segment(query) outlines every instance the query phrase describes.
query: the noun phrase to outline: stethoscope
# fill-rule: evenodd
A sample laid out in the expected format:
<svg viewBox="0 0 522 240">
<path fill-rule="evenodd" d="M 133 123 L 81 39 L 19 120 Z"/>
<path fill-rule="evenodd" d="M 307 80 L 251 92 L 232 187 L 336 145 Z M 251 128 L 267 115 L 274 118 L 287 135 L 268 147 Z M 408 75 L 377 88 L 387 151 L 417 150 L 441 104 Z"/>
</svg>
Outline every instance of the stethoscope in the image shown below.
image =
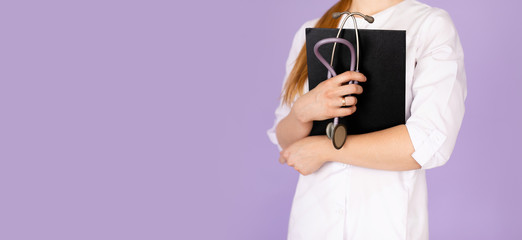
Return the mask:
<svg viewBox="0 0 522 240">
<path fill-rule="evenodd" d="M 343 12 L 337 12 L 333 13 L 333 18 L 335 19 L 345 14 L 349 14 L 343 21 L 335 38 L 328 38 L 321 40 L 315 44 L 314 49 L 315 55 L 319 60 L 328 70 L 327 79 L 334 77 L 337 75 L 332 66 L 333 64 L 334 56 L 337 43 L 343 44 L 349 48 L 351 54 L 350 71 L 354 71 L 359 72 L 359 40 L 357 23 L 354 15 L 358 15 L 364 18 L 367 22 L 372 23 L 374 22 L 374 18 L 359 12 L 350 12 L 347 11 Z M 333 144 L 336 149 L 341 149 L 345 142 L 347 134 L 347 129 L 345 125 L 339 122 L 339 117 L 335 117 L 333 122 L 331 122 L 327 125 L 326 132 L 329 139 L 331 139 Z M 350 16 L 353 20 L 356 37 L 356 51 L 351 43 L 345 39 L 339 37 L 346 21 Z M 318 51 L 319 47 L 328 43 L 334 43 L 332 51 L 330 64 L 328 64 Z M 350 84 L 358 84 L 358 81 L 352 80 L 347 83 Z"/>
</svg>

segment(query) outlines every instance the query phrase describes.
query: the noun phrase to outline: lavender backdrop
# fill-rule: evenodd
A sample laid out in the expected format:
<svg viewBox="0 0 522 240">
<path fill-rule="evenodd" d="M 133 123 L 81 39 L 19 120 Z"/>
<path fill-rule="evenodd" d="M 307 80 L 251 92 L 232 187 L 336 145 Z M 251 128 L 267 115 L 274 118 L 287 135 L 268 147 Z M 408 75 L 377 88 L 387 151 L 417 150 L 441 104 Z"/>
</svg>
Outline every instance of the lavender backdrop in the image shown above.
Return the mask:
<svg viewBox="0 0 522 240">
<path fill-rule="evenodd" d="M 265 132 L 272 124 L 284 73 L 284 65 L 294 33 L 304 21 L 320 16 L 334 1 L 287 0 L 244 1 L 236 0 L 214 1 L 125 1 L 121 0 L 61 1 L 0 1 L 0 239 L 285 239 L 288 217 L 298 173 L 288 167 L 278 164 L 278 149 L 269 142 Z M 446 9 L 451 14 L 460 34 L 465 51 L 469 91 L 466 116 L 454 154 L 446 166 L 428 171 L 431 239 L 521 239 L 522 191 L 521 171 L 522 125 L 521 63 L 519 1 L 472 1 L 428 0 L 428 4 Z"/>
</svg>

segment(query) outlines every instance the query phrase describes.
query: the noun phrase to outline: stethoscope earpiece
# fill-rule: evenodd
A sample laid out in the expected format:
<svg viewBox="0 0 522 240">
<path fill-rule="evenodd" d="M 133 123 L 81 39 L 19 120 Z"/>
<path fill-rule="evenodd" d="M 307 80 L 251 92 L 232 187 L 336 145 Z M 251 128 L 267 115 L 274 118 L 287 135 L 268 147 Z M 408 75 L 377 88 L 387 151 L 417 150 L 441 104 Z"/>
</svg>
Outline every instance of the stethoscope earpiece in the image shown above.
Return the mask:
<svg viewBox="0 0 522 240">
<path fill-rule="evenodd" d="M 371 24 L 374 20 L 373 17 L 357 12 L 337 12 L 333 14 L 333 18 L 337 18 L 344 14 L 349 14 L 343 21 L 340 27 L 336 38 L 330 38 L 324 39 L 316 43 L 314 47 L 314 52 L 316 56 L 323 65 L 328 69 L 328 73 L 327 78 L 335 77 L 337 75 L 334 70 L 332 66 L 336 47 L 337 43 L 345 44 L 350 50 L 351 54 L 351 58 L 350 71 L 355 71 L 359 72 L 359 44 L 358 29 L 356 21 L 354 15 L 358 15 L 362 17 Z M 346 126 L 338 122 L 339 118 L 340 117 L 336 117 L 333 122 L 330 122 L 327 126 L 326 130 L 326 134 L 328 138 L 332 140 L 334 147 L 338 150 L 342 148 L 346 140 L 347 134 L 347 130 Z M 346 21 L 350 16 L 353 19 L 356 36 L 357 46 L 356 56 L 355 57 L 354 49 L 353 45 L 348 41 L 339 37 L 342 30 Z M 332 50 L 331 61 L 329 65 L 324 58 L 320 54 L 318 50 L 319 47 L 327 43 L 335 43 Z M 358 81 L 350 81 L 349 84 L 358 84 Z"/>
</svg>

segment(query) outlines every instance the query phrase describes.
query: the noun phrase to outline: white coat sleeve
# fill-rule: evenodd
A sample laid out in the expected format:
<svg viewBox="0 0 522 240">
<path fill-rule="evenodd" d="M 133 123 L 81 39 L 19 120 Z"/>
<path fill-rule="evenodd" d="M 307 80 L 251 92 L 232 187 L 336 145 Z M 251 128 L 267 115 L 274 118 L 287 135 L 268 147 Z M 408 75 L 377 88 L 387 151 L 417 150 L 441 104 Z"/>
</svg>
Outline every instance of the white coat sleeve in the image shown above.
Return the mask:
<svg viewBox="0 0 522 240">
<path fill-rule="evenodd" d="M 464 104 L 467 92 L 463 53 L 458 34 L 448 13 L 441 9 L 435 8 L 433 12 L 425 21 L 418 39 L 420 43 L 417 52 L 416 66 L 413 74 L 411 115 L 405 123 L 415 150 L 412 156 L 420 165 L 422 169 L 429 169 L 443 165 L 448 161 L 454 148 L 460 127 L 464 116 L 465 108 Z"/>
<path fill-rule="evenodd" d="M 319 19 L 315 19 L 306 22 L 301 26 L 295 34 L 293 40 L 291 48 L 286 63 L 286 71 L 281 90 L 282 90 L 292 69 L 294 66 L 298 55 L 305 42 L 306 37 L 304 29 L 314 27 L 316 22 Z M 271 142 L 277 146 L 280 152 L 282 148 L 279 143 L 276 134 L 276 127 L 279 122 L 288 115 L 290 111 L 293 104 L 297 98 L 297 95 L 291 105 L 291 106 L 283 105 L 281 98 L 279 105 L 275 111 L 275 119 L 271 128 L 267 130 L 267 134 Z M 305 85 L 305 92 L 309 88 Z"/>
</svg>

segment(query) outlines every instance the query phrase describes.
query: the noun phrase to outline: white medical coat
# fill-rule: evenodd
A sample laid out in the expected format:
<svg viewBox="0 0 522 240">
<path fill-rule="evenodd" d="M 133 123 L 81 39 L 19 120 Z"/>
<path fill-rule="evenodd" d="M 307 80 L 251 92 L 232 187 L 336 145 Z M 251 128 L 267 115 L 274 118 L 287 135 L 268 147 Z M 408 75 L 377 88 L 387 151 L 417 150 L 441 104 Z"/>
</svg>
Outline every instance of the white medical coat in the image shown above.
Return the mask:
<svg viewBox="0 0 522 240">
<path fill-rule="evenodd" d="M 287 236 L 289 240 L 341 240 L 345 239 L 366 240 L 387 240 L 402 239 L 421 240 L 428 239 L 428 223 L 427 190 L 425 170 L 445 164 L 452 153 L 464 114 L 464 103 L 466 96 L 466 79 L 463 61 L 463 52 L 457 32 L 449 15 L 444 10 L 432 7 L 414 0 L 406 0 L 374 15 L 375 20 L 372 25 L 357 17 L 358 27 L 362 29 L 385 29 L 406 30 L 406 126 L 415 150 L 412 156 L 423 168 L 409 171 L 387 171 L 364 168 L 337 162 L 327 162 L 315 172 L 306 176 L 300 174 L 292 204 Z M 314 27 L 318 19 L 313 19 L 303 24 L 295 35 L 286 65 L 285 81 L 305 40 L 305 28 Z M 276 118 L 272 127 L 267 132 L 270 140 L 281 150 L 275 131 L 277 124 L 290 112 L 290 107 L 280 104 L 275 111 Z M 345 23 L 345 28 L 353 28 L 352 19 Z M 307 80 L 304 93 L 309 92 Z"/>
</svg>

